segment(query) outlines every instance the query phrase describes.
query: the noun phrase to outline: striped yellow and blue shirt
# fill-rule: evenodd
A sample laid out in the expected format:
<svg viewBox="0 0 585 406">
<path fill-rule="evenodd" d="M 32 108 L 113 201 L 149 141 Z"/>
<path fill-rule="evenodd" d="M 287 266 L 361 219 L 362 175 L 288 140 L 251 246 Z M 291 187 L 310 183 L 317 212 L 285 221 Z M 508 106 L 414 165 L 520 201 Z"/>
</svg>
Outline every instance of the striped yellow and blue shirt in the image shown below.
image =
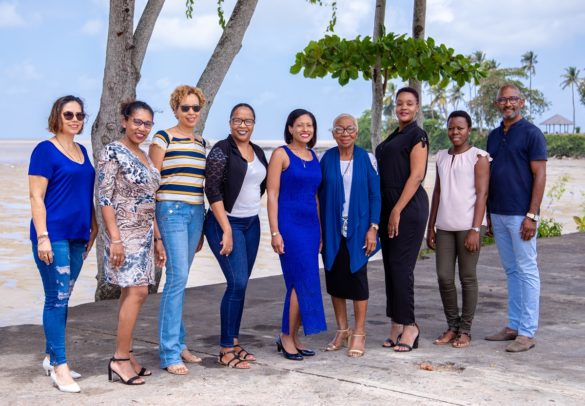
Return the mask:
<svg viewBox="0 0 585 406">
<path fill-rule="evenodd" d="M 164 131 L 158 131 L 153 138 L 152 142 L 164 150 L 165 150 L 165 155 L 162 163 L 160 187 L 156 196 L 156 201 L 180 201 L 192 204 L 204 204 L 204 186 L 206 156 L 205 145 L 197 140 L 193 141 L 188 138 L 173 137 Z"/>
</svg>

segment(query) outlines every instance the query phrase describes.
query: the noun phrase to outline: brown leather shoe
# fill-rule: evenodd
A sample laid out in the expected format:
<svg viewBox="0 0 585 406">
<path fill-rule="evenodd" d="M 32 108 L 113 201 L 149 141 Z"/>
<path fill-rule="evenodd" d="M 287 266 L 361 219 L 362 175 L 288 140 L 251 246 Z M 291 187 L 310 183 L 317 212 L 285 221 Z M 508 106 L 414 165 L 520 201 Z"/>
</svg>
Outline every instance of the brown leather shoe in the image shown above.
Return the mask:
<svg viewBox="0 0 585 406">
<path fill-rule="evenodd" d="M 506 352 L 522 352 L 527 351 L 531 349 L 535 346 L 535 340 L 526 336 L 518 335 L 515 340 L 506 347 Z"/>
<path fill-rule="evenodd" d="M 517 330 L 514 330 L 507 327 L 506 327 L 499 332 L 495 334 L 488 336 L 485 337 L 485 340 L 492 341 L 508 341 L 515 340 L 518 334 Z"/>
</svg>

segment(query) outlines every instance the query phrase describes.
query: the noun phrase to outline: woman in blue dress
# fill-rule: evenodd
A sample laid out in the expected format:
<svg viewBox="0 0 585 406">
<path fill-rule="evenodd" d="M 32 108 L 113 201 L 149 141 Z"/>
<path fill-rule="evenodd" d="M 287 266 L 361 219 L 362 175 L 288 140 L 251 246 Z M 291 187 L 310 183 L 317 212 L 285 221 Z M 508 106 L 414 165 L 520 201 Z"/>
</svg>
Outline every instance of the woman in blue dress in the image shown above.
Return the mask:
<svg viewBox="0 0 585 406">
<path fill-rule="evenodd" d="M 267 180 L 268 214 L 272 239 L 271 244 L 275 252 L 279 254 L 286 287 L 286 295 L 284 304 L 281 333 L 276 342 L 278 351 L 288 360 L 303 360 L 305 356 L 314 356 L 315 352 L 304 347 L 298 336 L 298 330 L 302 322 L 305 335 L 315 334 L 326 330 L 326 325 L 320 285 L 318 256 L 321 243 L 321 236 L 318 209 L 318 190 L 321 180 L 321 172 L 319 162 L 311 148 L 315 145 L 317 137 L 317 124 L 313 114 L 303 109 L 296 109 L 289 114 L 284 131 L 286 145 L 274 151 L 269 164 Z"/>
</svg>

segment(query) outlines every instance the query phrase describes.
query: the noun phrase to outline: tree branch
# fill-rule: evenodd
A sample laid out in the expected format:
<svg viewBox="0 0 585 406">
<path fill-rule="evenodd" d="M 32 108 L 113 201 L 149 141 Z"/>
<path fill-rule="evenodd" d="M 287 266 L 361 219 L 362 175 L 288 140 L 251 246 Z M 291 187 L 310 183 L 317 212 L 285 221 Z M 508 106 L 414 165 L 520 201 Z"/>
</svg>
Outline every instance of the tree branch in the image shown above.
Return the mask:
<svg viewBox="0 0 585 406">
<path fill-rule="evenodd" d="M 165 0 L 148 0 L 133 36 L 134 47 L 132 54 L 132 64 L 139 79 L 142 65 L 144 60 L 148 44 L 152 35 L 156 21 L 164 4 Z"/>
<path fill-rule="evenodd" d="M 200 134 L 203 132 L 208 114 L 218 90 L 226 75 L 235 57 L 241 48 L 242 41 L 255 10 L 258 0 L 238 0 L 222 35 L 196 86 L 202 89 L 206 97 L 206 103 L 204 107 L 201 111 L 200 119 L 195 131 Z"/>
</svg>

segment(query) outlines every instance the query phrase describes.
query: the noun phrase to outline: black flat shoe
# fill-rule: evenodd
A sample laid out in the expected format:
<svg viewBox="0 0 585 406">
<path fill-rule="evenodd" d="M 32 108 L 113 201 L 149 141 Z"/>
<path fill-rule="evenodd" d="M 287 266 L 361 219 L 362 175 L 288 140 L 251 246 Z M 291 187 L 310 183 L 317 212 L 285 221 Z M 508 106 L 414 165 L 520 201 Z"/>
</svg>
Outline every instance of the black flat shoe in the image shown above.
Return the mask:
<svg viewBox="0 0 585 406">
<path fill-rule="evenodd" d="M 275 342 L 277 349 L 278 352 L 282 352 L 284 358 L 290 360 L 298 361 L 302 361 L 304 359 L 303 355 L 300 354 L 302 353 L 289 353 L 285 350 L 281 340 L 281 337 L 278 337 Z"/>
<path fill-rule="evenodd" d="M 316 352 L 314 350 L 310 349 L 301 349 L 297 348 L 297 351 L 303 356 L 315 356 L 316 354 Z"/>
</svg>

